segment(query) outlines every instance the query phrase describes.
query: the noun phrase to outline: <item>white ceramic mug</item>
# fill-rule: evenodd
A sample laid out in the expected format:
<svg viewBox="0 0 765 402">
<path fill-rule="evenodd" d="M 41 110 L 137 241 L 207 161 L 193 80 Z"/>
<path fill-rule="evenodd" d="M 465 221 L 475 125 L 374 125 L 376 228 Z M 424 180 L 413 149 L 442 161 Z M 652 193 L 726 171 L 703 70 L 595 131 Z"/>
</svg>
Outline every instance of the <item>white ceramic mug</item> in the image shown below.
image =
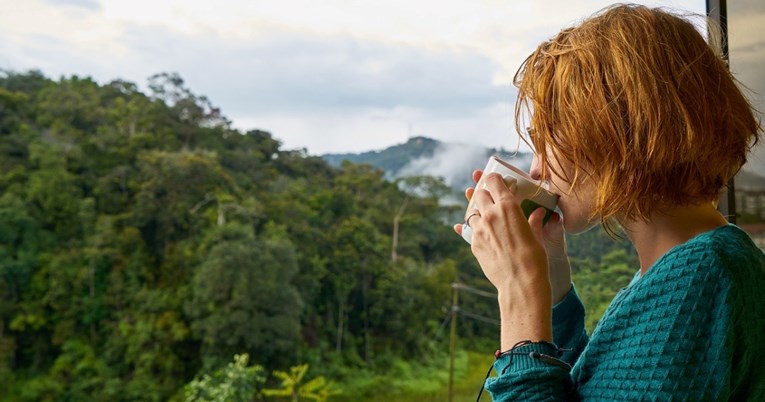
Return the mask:
<svg viewBox="0 0 765 402">
<path fill-rule="evenodd" d="M 480 189 L 485 188 L 484 179 L 491 173 L 497 173 L 501 174 L 508 188 L 513 189 L 515 195 L 521 200 L 521 208 L 524 214 L 527 218 L 536 208 L 543 207 L 547 211 L 543 221 L 546 223 L 557 206 L 557 196 L 548 191 L 546 184 L 533 179 L 527 173 L 503 160 L 492 155 L 483 171 L 482 177 L 476 184 L 475 188 Z M 467 218 L 475 212 L 474 199 L 476 198 L 471 198 L 465 213 L 465 222 L 463 223 L 462 236 L 468 243 L 471 243 L 472 235 L 472 229 L 468 226 Z"/>
</svg>

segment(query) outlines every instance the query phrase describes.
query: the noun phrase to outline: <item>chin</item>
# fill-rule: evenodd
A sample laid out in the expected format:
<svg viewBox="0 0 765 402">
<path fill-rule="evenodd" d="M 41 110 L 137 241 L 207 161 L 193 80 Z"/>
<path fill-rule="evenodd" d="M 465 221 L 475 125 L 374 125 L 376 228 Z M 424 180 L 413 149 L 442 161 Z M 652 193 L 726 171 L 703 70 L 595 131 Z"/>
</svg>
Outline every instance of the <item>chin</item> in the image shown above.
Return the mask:
<svg viewBox="0 0 765 402">
<path fill-rule="evenodd" d="M 597 226 L 599 222 L 595 221 L 591 221 L 584 219 L 565 219 L 564 215 L 563 223 L 563 227 L 565 232 L 569 234 L 578 234 L 586 232 L 592 229 Z"/>
</svg>

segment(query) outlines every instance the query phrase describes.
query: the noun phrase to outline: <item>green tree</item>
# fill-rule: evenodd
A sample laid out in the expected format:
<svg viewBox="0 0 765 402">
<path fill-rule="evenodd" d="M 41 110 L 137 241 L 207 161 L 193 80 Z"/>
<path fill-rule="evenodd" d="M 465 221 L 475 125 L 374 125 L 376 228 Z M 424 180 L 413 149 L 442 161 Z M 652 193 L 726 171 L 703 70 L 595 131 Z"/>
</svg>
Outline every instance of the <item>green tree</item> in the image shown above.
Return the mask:
<svg viewBox="0 0 765 402">
<path fill-rule="evenodd" d="M 264 396 L 288 397 L 291 402 L 297 402 L 309 400 L 319 402 L 327 402 L 331 396 L 340 394 L 341 392 L 332 381 L 327 381 L 322 375 L 305 382 L 304 378 L 309 368 L 308 363 L 291 367 L 289 372 L 275 370 L 272 374 L 281 381 L 281 388 L 277 389 L 264 389 L 262 392 Z"/>
<path fill-rule="evenodd" d="M 91 346 L 79 340 L 73 339 L 62 344 L 62 352 L 55 361 L 48 375 L 32 381 L 24 388 L 21 395 L 24 400 L 33 401 L 49 400 L 54 401 L 77 401 L 81 400 L 100 401 L 111 401 L 116 399 L 120 392 L 119 381 L 113 374 L 102 359 L 97 356 Z"/>
<path fill-rule="evenodd" d="M 588 332 L 592 332 L 601 317 L 619 290 L 627 286 L 639 268 L 636 257 L 621 249 L 615 249 L 602 257 L 600 264 L 595 264 L 590 260 L 573 260 L 574 271 L 573 280 L 577 288 L 577 293 L 580 294 L 587 313 L 585 323 Z"/>
<path fill-rule="evenodd" d="M 205 374 L 195 379 L 185 386 L 184 395 L 184 402 L 250 402 L 256 400 L 260 400 L 259 395 L 261 387 L 264 383 L 263 367 L 256 365 L 248 366 L 249 354 L 234 355 L 234 361 L 227 364 L 224 368 L 216 370 L 212 375 Z"/>
<path fill-rule="evenodd" d="M 449 284 L 456 279 L 478 287 L 486 283 L 468 247 L 450 228 L 458 207 L 441 205 L 446 190 L 441 180 L 427 177 L 391 181 L 371 166 L 346 163 L 336 169 L 305 150 L 286 150 L 268 131 L 236 131 L 206 97 L 193 93 L 176 73 L 152 76 L 146 95 L 135 84 L 117 79 L 103 86 L 88 77 L 70 77 L 52 81 L 38 72 L 18 73 L 0 71 L 0 383 L 0 400 L 73 400 L 158 401 L 182 397 L 182 390 L 198 373 L 225 365 L 234 353 L 245 353 L 266 372 L 307 361 L 320 377 L 336 379 L 366 369 L 370 376 L 385 375 L 392 362 L 435 354 L 444 305 L 448 307 Z M 459 336 L 472 340 L 495 339 L 494 327 L 465 322 Z M 470 310 L 490 316 L 496 303 L 485 301 Z M 321 380 L 306 388 L 320 397 Z"/>
<path fill-rule="evenodd" d="M 280 237 L 277 229 L 264 233 L 262 238 L 256 238 L 251 228 L 237 223 L 229 223 L 213 230 L 201 251 L 207 256 L 194 271 L 191 286 L 191 297 L 186 304 L 186 310 L 192 319 L 191 328 L 202 341 L 202 355 L 208 367 L 214 366 L 233 351 L 248 351 L 259 363 L 271 363 L 292 357 L 292 352 L 298 345 L 302 302 L 299 292 L 291 284 L 292 278 L 298 271 L 294 248 L 287 238 Z"/>
</svg>

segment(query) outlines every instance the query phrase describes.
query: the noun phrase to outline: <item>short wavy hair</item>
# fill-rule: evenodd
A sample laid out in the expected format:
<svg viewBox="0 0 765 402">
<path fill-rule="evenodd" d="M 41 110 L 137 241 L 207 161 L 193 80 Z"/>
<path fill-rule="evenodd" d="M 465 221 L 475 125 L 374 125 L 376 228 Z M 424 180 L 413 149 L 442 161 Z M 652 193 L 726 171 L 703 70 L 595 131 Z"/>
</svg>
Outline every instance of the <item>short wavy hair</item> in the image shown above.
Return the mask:
<svg viewBox="0 0 765 402">
<path fill-rule="evenodd" d="M 515 111 L 516 128 L 519 132 L 530 122 L 529 140 L 540 158 L 542 180 L 548 180 L 551 171 L 576 187 L 585 177 L 593 179 L 596 191 L 591 219 L 599 216 L 605 226 L 611 217 L 648 220 L 653 212 L 672 206 L 688 205 L 717 200 L 722 190 L 745 162 L 748 152 L 758 140 L 761 126 L 752 106 L 742 93 L 721 56 L 719 46 L 709 45 L 690 20 L 665 10 L 630 4 L 622 4 L 607 8 L 541 44 L 522 64 L 514 78 L 519 93 Z M 566 172 L 555 171 L 548 159 L 549 152 L 566 166 Z"/>
</svg>

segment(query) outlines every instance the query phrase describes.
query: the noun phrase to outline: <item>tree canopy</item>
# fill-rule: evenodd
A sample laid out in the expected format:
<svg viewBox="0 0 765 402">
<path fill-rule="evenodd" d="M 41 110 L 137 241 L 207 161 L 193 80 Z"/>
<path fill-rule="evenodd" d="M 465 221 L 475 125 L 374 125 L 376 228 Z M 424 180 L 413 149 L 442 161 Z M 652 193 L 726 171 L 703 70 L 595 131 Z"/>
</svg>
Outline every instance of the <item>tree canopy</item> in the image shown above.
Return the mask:
<svg viewBox="0 0 765 402">
<path fill-rule="evenodd" d="M 279 378 L 265 379 L 265 373 L 283 373 L 307 363 L 320 377 L 339 382 L 351 370 L 361 368 L 385 372 L 395 358 L 418 359 L 444 344 L 437 334 L 449 309 L 450 284 L 456 280 L 484 290 L 489 286 L 465 243 L 450 230 L 457 208 L 439 203 L 447 188 L 440 179 L 423 177 L 389 182 L 381 170 L 348 162 L 336 167 L 302 150 L 288 150 L 266 130 L 233 130 L 228 119 L 205 97 L 193 93 L 176 73 L 151 76 L 146 94 L 129 82 L 118 80 L 103 84 L 78 76 L 52 80 L 35 71 L 20 73 L 0 71 L 0 385 L 0 400 L 160 401 L 195 397 L 206 384 L 219 395 L 227 395 L 225 373 L 233 373 L 248 395 L 262 395 L 250 388 L 264 386 L 279 389 Z M 460 335 L 477 342 L 496 339 L 497 327 L 475 322 L 460 326 Z M 494 318 L 496 306 L 489 300 L 475 302 L 471 310 Z M 613 255 L 620 275 L 628 255 Z"/>
</svg>

